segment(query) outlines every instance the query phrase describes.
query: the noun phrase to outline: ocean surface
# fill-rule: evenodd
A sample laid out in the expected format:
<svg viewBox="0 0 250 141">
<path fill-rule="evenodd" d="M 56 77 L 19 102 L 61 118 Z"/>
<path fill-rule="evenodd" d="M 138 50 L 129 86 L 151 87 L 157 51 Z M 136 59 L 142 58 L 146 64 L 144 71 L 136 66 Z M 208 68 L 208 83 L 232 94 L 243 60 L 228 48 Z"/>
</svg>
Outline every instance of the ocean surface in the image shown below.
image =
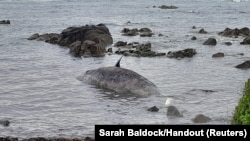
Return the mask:
<svg viewBox="0 0 250 141">
<path fill-rule="evenodd" d="M 239 45 L 244 37 L 234 38 L 221 37 L 217 33 L 227 28 L 237 28 L 250 27 L 249 8 L 250 2 L 241 0 L 133 0 L 7 0 L 0 0 L 0 20 L 10 20 L 11 25 L 0 25 L 0 120 L 9 120 L 11 124 L 7 127 L 0 126 L 0 136 L 11 136 L 23 138 L 40 136 L 47 137 L 79 137 L 94 136 L 94 124 L 195 124 L 192 120 L 196 115 L 201 114 L 211 117 L 211 121 L 205 124 L 230 124 L 235 107 L 243 93 L 244 85 L 250 75 L 250 71 L 234 68 L 250 58 L 250 45 Z M 113 54 L 97 58 L 76 58 L 69 55 L 69 49 L 43 42 L 26 40 L 34 33 L 59 33 L 64 29 L 71 26 L 82 26 L 88 24 L 98 24 L 103 22 L 109 29 L 115 42 L 120 41 L 132 42 L 136 41 L 140 43 L 151 42 L 153 51 L 166 52 L 190 48 L 196 49 L 197 53 L 193 58 L 173 59 L 165 57 L 122 57 L 121 66 L 134 71 L 149 79 L 159 87 L 162 95 L 154 95 L 144 98 L 140 98 L 133 96 L 124 96 L 86 84 L 76 79 L 87 70 L 114 65 L 121 56 Z M 156 34 L 152 37 L 129 37 L 121 35 L 121 29 L 126 28 L 143 28 L 148 27 Z M 167 110 L 165 103 L 166 98 L 172 98 L 176 107 L 182 112 L 183 118 L 170 118 L 166 116 Z M 201 44 L 210 37 L 214 37 L 218 42 L 216 46 L 205 46 Z M 224 52 L 226 57 L 218 58 L 212 58 L 213 53 Z M 162 5 L 177 6 L 177 9 L 161 9 L 157 7 Z M 150 112 L 146 110 L 153 106 L 158 106 L 159 112 Z M 209 33 L 199 35 L 198 31 L 203 28 Z M 231 42 L 232 46 L 227 46 L 223 42 Z M 196 36 L 198 40 L 192 41 L 191 36 Z"/>
</svg>

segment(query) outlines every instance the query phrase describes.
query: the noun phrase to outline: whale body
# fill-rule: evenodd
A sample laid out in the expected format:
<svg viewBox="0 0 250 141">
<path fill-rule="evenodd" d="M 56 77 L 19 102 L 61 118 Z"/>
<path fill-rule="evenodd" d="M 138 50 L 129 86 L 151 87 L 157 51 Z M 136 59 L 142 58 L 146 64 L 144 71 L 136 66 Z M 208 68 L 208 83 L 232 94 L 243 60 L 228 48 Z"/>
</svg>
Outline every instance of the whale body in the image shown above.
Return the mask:
<svg viewBox="0 0 250 141">
<path fill-rule="evenodd" d="M 120 67 L 120 59 L 115 66 L 105 67 L 100 68 L 86 71 L 81 77 L 78 77 L 78 79 L 86 83 L 98 86 L 99 87 L 109 89 L 114 91 L 118 93 L 124 93 L 124 94 L 128 93 L 140 96 L 148 96 L 154 94 L 160 94 L 160 93 L 156 85 L 141 75 L 131 70 L 123 68 Z"/>
</svg>

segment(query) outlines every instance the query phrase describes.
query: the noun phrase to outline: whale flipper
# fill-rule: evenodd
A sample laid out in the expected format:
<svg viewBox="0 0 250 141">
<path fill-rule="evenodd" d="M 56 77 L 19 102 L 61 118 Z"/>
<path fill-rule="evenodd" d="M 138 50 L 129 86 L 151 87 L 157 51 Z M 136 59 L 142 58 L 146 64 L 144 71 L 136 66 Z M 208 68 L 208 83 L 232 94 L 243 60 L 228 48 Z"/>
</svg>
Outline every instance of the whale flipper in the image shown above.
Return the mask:
<svg viewBox="0 0 250 141">
<path fill-rule="evenodd" d="M 116 67 L 120 67 L 120 62 L 123 56 L 117 61 L 117 62 L 115 66 Z"/>
</svg>

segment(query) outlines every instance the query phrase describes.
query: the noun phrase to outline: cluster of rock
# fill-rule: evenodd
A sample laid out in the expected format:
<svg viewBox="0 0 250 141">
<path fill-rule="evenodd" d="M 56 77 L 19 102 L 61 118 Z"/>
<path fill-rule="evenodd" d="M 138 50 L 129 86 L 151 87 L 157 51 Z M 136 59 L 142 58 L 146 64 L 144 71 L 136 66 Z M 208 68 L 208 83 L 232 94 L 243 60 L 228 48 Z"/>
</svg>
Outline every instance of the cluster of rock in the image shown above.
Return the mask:
<svg viewBox="0 0 250 141">
<path fill-rule="evenodd" d="M 70 27 L 62 31 L 60 34 L 56 33 L 48 33 L 40 35 L 38 33 L 34 34 L 27 39 L 30 40 L 44 41 L 48 43 L 55 44 L 62 46 L 69 47 L 70 50 L 69 53 L 76 57 L 87 56 L 104 56 L 106 49 L 107 46 L 113 44 L 113 39 L 111 34 L 110 33 L 108 28 L 103 24 L 100 24 L 96 25 L 88 25 L 77 27 Z"/>
<path fill-rule="evenodd" d="M 236 37 L 241 36 L 245 37 L 242 42 L 239 43 L 243 45 L 248 44 L 250 44 L 250 29 L 246 27 L 240 29 L 236 28 L 234 29 L 226 28 L 225 30 L 218 33 L 219 35 L 227 37 L 231 37 L 238 38 Z"/>
<path fill-rule="evenodd" d="M 191 58 L 192 57 L 197 53 L 195 49 L 191 48 L 187 48 L 187 49 L 176 51 L 170 51 L 167 53 L 167 57 L 172 58 L 186 58 L 184 57 Z"/>
<path fill-rule="evenodd" d="M 148 57 L 163 56 L 167 54 L 165 53 L 159 53 L 151 50 L 151 44 L 152 43 L 148 42 L 144 44 L 140 44 L 137 42 L 129 43 L 121 41 L 118 41 L 114 46 L 120 48 L 114 53 L 119 54 L 121 54 L 125 56 L 129 56 L 142 57 Z"/>
<path fill-rule="evenodd" d="M 2 20 L 1 19 L 0 24 L 10 24 L 10 21 L 8 20 Z"/>
<path fill-rule="evenodd" d="M 151 36 L 155 34 L 152 33 L 152 30 L 148 28 L 142 28 L 138 29 L 136 28 L 130 29 L 128 28 L 124 28 L 121 32 L 123 36 L 135 36 L 140 35 L 140 37 L 153 37 Z"/>
<path fill-rule="evenodd" d="M 181 113 L 175 106 L 171 105 L 167 107 L 167 117 L 172 118 L 179 118 L 183 117 L 182 111 Z M 202 114 L 200 114 L 196 115 L 194 118 L 190 119 L 195 123 L 206 123 L 211 121 L 211 118 Z M 158 112 L 159 110 L 159 108 L 155 106 L 148 108 L 147 111 L 152 112 Z"/>
<path fill-rule="evenodd" d="M 218 34 L 222 36 L 231 37 L 237 38 L 239 36 L 250 36 L 250 32 L 249 28 L 245 27 L 244 28 L 238 29 L 239 28 L 232 29 L 228 28 L 224 29 L 225 30 L 218 33 Z"/>
</svg>

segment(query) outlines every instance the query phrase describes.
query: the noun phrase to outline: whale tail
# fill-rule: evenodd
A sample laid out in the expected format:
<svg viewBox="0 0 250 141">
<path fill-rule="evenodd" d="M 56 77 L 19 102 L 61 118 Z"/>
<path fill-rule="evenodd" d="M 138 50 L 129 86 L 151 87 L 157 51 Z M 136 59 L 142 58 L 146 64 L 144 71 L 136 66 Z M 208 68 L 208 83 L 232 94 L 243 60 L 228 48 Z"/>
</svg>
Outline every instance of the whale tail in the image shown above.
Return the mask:
<svg viewBox="0 0 250 141">
<path fill-rule="evenodd" d="M 123 56 L 117 61 L 117 62 L 115 66 L 116 67 L 120 67 L 120 62 Z"/>
</svg>

